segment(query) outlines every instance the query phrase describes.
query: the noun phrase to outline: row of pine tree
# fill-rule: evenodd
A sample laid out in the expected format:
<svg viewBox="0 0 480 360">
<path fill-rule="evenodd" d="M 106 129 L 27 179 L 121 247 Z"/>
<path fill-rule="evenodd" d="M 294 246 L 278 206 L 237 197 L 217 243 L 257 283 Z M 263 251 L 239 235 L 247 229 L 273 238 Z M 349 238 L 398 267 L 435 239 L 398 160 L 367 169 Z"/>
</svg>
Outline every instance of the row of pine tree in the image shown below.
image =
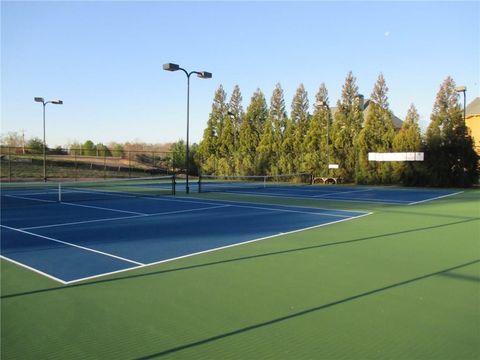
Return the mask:
<svg viewBox="0 0 480 360">
<path fill-rule="evenodd" d="M 236 85 L 228 102 L 225 90 L 220 86 L 215 93 L 209 119 L 196 155 L 202 174 L 233 175 L 272 175 L 308 172 L 316 176 L 334 176 L 343 178 L 345 182 L 353 182 L 361 184 L 393 184 L 443 186 L 470 186 L 478 181 L 478 157 L 474 150 L 473 141 L 464 122 L 463 113 L 453 79 L 449 77 L 443 82 L 437 94 L 428 129 L 424 135 L 420 131 L 418 113 L 414 105 L 410 106 L 401 129 L 396 131 L 388 101 L 388 89 L 383 74 L 379 75 L 371 93 L 368 111 L 364 112 L 355 77 L 350 71 L 346 78 L 334 112 L 330 108 L 327 87 L 322 82 L 315 97 L 313 114 L 309 113 L 308 95 L 303 85 L 299 85 L 292 102 L 290 115 L 287 114 L 283 90 L 280 84 L 276 85 L 268 105 L 265 97 L 260 88 L 254 93 L 246 110 L 242 106 L 242 94 Z M 368 162 L 368 152 L 405 152 L 425 152 L 425 162 Z M 338 169 L 327 169 L 329 164 L 340 164 Z"/>
</svg>

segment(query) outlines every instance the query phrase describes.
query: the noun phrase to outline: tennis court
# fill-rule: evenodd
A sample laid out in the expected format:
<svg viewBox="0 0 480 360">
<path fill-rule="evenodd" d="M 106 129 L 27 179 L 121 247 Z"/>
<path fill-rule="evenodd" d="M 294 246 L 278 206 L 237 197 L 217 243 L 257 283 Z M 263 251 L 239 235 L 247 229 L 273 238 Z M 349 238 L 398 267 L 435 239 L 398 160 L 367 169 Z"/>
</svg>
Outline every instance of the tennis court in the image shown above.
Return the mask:
<svg viewBox="0 0 480 360">
<path fill-rule="evenodd" d="M 169 178 L 158 181 L 148 178 L 144 179 L 50 185 L 7 189 L 2 191 L 2 234 L 1 253 L 4 258 L 64 283 L 69 283 L 136 268 L 272 237 L 364 216 L 366 212 L 320 209 L 314 208 L 188 199 L 154 195 L 164 195 L 168 188 Z"/>
<path fill-rule="evenodd" d="M 199 179 L 199 193 L 218 192 L 249 195 L 312 199 L 319 199 L 349 202 L 362 202 L 407 205 L 412 205 L 458 194 L 459 191 L 448 189 L 437 189 L 415 188 L 354 186 L 334 185 L 310 185 L 310 179 L 308 174 L 296 174 L 292 175 L 264 176 L 204 176 Z"/>
<path fill-rule="evenodd" d="M 373 359 L 475 359 L 480 352 L 478 341 L 478 296 L 480 287 L 479 212 L 480 192 L 476 190 L 387 188 L 307 185 L 301 183 L 247 184 L 243 181 L 234 190 L 228 189 L 204 189 L 197 193 L 192 180 L 190 197 L 184 195 L 184 182 L 167 177 L 118 181 L 6 185 L 2 189 L 2 259 L 2 352 L 5 359 L 67 358 L 138 359 L 258 359 L 364 358 Z"/>
</svg>

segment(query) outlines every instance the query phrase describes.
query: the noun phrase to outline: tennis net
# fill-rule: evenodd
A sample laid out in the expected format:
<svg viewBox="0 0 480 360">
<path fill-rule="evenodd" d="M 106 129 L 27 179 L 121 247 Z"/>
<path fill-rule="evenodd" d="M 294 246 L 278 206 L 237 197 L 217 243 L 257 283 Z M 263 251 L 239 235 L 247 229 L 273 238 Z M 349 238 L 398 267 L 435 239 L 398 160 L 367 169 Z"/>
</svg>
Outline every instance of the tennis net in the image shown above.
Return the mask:
<svg viewBox="0 0 480 360">
<path fill-rule="evenodd" d="M 101 200 L 138 197 L 149 197 L 175 194 L 175 176 L 168 176 L 137 178 L 85 181 L 65 182 L 29 183 L 1 183 L 1 208 L 17 207 L 48 203 L 63 202 L 75 202 L 93 200 Z"/>
<path fill-rule="evenodd" d="M 307 173 L 300 173 L 296 174 L 269 175 L 263 176 L 229 176 L 207 175 L 200 175 L 198 183 L 198 188 L 200 193 L 211 192 L 223 192 L 256 190 L 275 187 L 274 188 L 288 187 L 311 184 L 311 174 Z"/>
</svg>

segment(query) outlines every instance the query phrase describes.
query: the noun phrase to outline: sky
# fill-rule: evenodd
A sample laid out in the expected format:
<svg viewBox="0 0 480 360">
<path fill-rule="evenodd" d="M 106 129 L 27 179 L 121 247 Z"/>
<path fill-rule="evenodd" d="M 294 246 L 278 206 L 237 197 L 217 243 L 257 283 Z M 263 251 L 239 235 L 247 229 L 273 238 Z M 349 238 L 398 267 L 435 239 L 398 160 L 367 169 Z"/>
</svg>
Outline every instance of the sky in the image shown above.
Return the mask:
<svg viewBox="0 0 480 360">
<path fill-rule="evenodd" d="M 403 120 L 411 103 L 417 107 L 422 129 L 427 127 L 437 91 L 445 78 L 450 75 L 457 84 L 467 86 L 467 104 L 480 94 L 480 1 L 460 2 L 400 2 L 252 1 L 246 2 L 224 1 L 209 2 L 161 1 L 1 1 L 1 133 L 24 132 L 26 138 L 43 137 L 42 105 L 33 101 L 36 96 L 64 101 L 63 105 L 48 104 L 46 108 L 46 141 L 49 146 L 64 146 L 72 142 L 91 140 L 96 143 L 139 141 L 149 143 L 167 143 L 186 138 L 186 98 L 187 80 L 184 73 L 162 71 L 162 64 L 172 62 L 186 69 L 213 73 L 213 79 L 200 79 L 192 75 L 190 85 L 190 142 L 200 142 L 210 111 L 215 90 L 222 84 L 229 98 L 235 85 L 240 86 L 245 110 L 255 89 L 261 89 L 269 103 L 275 84 L 281 83 L 288 112 L 297 87 L 303 83 L 309 95 L 311 110 L 320 84 L 324 82 L 329 92 L 330 105 L 334 107 L 341 94 L 341 89 L 349 70 L 356 78 L 360 93 L 369 98 L 378 75 L 382 72 L 388 85 L 390 109 Z"/>
</svg>

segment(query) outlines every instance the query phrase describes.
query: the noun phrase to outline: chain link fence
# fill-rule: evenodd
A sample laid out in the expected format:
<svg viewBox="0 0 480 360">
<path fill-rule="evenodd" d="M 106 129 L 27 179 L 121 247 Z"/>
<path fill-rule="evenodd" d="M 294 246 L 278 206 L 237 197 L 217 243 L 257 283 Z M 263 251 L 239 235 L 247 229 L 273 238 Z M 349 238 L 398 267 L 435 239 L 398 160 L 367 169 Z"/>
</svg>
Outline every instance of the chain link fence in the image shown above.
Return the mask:
<svg viewBox="0 0 480 360">
<path fill-rule="evenodd" d="M 140 177 L 172 174 L 178 171 L 174 166 L 171 152 L 159 152 L 147 150 L 137 150 L 113 152 L 107 149 L 92 150 L 87 156 L 84 149 L 76 149 L 56 148 L 47 150 L 44 164 L 43 149 L 1 146 L 0 151 L 1 181 L 36 181 L 43 180 L 45 167 L 47 180 L 74 180 L 108 178 Z"/>
</svg>

